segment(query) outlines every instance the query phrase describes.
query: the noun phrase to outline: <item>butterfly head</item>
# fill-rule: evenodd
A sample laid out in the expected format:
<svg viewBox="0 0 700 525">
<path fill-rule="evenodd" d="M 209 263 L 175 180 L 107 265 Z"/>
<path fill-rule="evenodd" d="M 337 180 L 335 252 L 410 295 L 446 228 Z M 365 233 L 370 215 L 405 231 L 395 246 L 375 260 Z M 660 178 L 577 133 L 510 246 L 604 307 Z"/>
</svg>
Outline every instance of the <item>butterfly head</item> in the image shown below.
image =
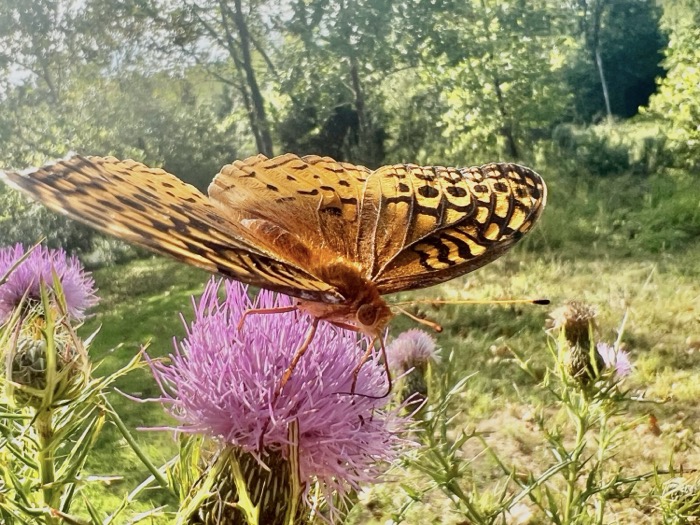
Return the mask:
<svg viewBox="0 0 700 525">
<path fill-rule="evenodd" d="M 387 304 L 376 291 L 371 289 L 362 289 L 356 298 L 350 302 L 338 304 L 330 304 L 313 301 L 298 300 L 296 307 L 312 316 L 329 322 L 338 326 L 358 331 L 371 337 L 378 337 L 394 315 Z"/>
<path fill-rule="evenodd" d="M 384 300 L 378 297 L 378 301 L 367 302 L 360 304 L 355 313 L 355 325 L 359 331 L 371 336 L 379 336 L 393 316 L 393 314 Z"/>
</svg>

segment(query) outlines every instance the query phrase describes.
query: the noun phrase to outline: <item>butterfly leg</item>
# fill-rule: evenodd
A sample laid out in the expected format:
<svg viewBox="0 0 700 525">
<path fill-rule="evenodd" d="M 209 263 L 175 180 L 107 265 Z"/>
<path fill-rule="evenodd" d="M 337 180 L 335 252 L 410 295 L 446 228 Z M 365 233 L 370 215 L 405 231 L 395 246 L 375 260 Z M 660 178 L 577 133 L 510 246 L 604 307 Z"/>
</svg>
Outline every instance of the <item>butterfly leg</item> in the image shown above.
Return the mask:
<svg viewBox="0 0 700 525">
<path fill-rule="evenodd" d="M 376 398 L 381 399 L 388 396 L 391 392 L 393 386 L 391 374 L 388 363 L 385 346 L 382 338 L 378 337 L 372 340 L 357 366 L 354 369 L 352 373 L 353 379 L 351 386 L 351 394 L 354 394 L 360 371 L 372 355 L 375 341 L 379 341 L 384 366 L 388 382 L 388 387 L 387 392 L 383 395 Z"/>
<path fill-rule="evenodd" d="M 317 330 L 319 319 L 314 318 L 304 340 L 299 348 L 295 352 L 289 365 L 283 374 L 279 384 L 272 399 L 271 405 L 274 404 L 281 394 L 284 387 L 289 380 L 298 363 L 309 347 Z M 263 450 L 264 438 L 270 423 L 268 419 L 264 424 L 260 434 L 258 446 L 259 450 Z M 292 310 L 288 310 L 272 308 L 262 312 L 258 310 L 249 310 L 249 312 L 258 313 L 275 313 L 281 310 L 288 311 Z"/>
<path fill-rule="evenodd" d="M 269 314 L 284 313 L 298 310 L 298 307 L 296 306 L 279 307 L 267 308 L 254 308 L 246 310 L 241 317 L 237 326 L 237 330 L 242 330 L 245 320 L 248 315 L 259 314 Z"/>
<path fill-rule="evenodd" d="M 284 387 L 290 378 L 299 361 L 308 349 L 316 332 L 319 321 L 319 318 L 314 318 L 303 342 L 300 347 L 296 351 L 289 365 L 283 374 L 276 394 L 275 399 L 280 395 Z"/>
</svg>

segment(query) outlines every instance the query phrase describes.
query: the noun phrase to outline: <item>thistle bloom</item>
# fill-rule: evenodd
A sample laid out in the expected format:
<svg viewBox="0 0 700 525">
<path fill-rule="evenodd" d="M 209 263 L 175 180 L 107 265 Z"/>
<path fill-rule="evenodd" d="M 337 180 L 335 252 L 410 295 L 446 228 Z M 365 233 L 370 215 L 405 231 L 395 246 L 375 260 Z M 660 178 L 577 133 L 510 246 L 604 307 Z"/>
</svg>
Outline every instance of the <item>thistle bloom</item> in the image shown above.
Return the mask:
<svg viewBox="0 0 700 525">
<path fill-rule="evenodd" d="M 387 348 L 387 356 L 391 368 L 395 370 L 403 372 L 415 367 L 423 367 L 431 361 L 437 361 L 439 357 L 436 351 L 436 343 L 434 338 L 423 330 L 417 329 L 411 329 L 400 334 Z"/>
<path fill-rule="evenodd" d="M 68 258 L 63 250 L 55 250 L 40 246 L 36 247 L 28 254 L 21 244 L 0 250 L 0 292 L 0 325 L 6 324 L 21 304 L 23 310 L 16 326 L 6 328 L 2 336 L 0 371 L 5 380 L 5 394 L 20 406 L 28 405 L 42 410 L 75 398 L 82 392 L 89 373 L 89 365 L 84 347 L 70 327 L 56 322 L 55 316 L 47 316 L 47 309 L 52 310 L 55 305 L 55 296 L 61 296 L 68 315 L 76 320 L 84 317 L 84 310 L 97 302 L 94 292 L 94 283 L 76 258 Z M 50 293 L 46 294 L 46 303 L 41 296 L 42 283 Z"/>
<path fill-rule="evenodd" d="M 40 301 L 40 283 L 43 281 L 48 289 L 53 291 L 54 281 L 54 274 L 58 277 L 68 314 L 75 319 L 83 319 L 85 310 L 97 304 L 93 279 L 86 273 L 76 257 L 68 257 L 62 249 L 51 249 L 38 245 L 7 277 L 7 281 L 0 285 L 0 324 L 6 322 L 15 308 L 19 305 L 26 293 L 29 300 Z M 20 244 L 0 250 L 0 280 L 25 254 L 27 250 Z"/>
<path fill-rule="evenodd" d="M 320 324 L 312 342 L 280 394 L 276 395 L 280 380 L 295 351 L 304 341 L 309 324 L 297 312 L 249 315 L 240 331 L 237 327 L 244 312 L 252 308 L 286 307 L 294 304 L 290 298 L 262 290 L 254 302 L 249 299 L 246 286 L 234 281 L 224 283 L 225 298 L 219 299 L 220 282 L 211 279 L 195 309 L 195 319 L 187 328 L 186 338 L 178 343 L 169 363 L 151 361 L 152 370 L 163 392 L 161 400 L 180 424 L 176 429 L 182 432 L 205 434 L 226 445 L 232 445 L 261 459 L 285 453 L 290 445 L 288 434 L 291 423 L 299 426 L 298 449 L 301 480 L 309 485 L 315 478 L 325 486 L 326 494 L 346 495 L 362 483 L 378 481 L 382 464 L 394 460 L 405 441 L 398 435 L 404 422 L 395 411 L 381 411 L 388 401 L 386 375 L 376 356 L 360 369 L 354 395 L 349 394 L 352 386 L 352 372 L 363 353 L 356 335 L 326 323 Z"/>
<path fill-rule="evenodd" d="M 621 378 L 628 376 L 632 370 L 632 365 L 628 353 L 623 350 L 614 347 L 606 343 L 601 342 L 596 345 L 596 350 L 603 360 L 606 368 L 615 370 L 615 375 Z"/>
<path fill-rule="evenodd" d="M 412 329 L 400 334 L 387 348 L 386 352 L 390 367 L 399 377 L 396 386 L 395 393 L 400 402 L 412 408 L 414 417 L 420 417 L 422 413 L 421 408 L 425 405 L 425 401 L 429 396 L 429 370 L 428 366 L 431 361 L 437 361 L 439 357 L 436 351 L 436 344 L 434 338 L 427 333 L 419 329 Z"/>
</svg>

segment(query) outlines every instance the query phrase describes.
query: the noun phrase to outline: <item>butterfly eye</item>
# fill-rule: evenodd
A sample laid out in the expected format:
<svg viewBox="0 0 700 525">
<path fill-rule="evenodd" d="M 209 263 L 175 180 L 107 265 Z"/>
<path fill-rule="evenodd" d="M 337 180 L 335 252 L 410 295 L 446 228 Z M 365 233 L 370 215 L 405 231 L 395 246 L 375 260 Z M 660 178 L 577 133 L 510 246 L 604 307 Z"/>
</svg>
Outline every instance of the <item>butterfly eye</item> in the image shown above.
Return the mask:
<svg viewBox="0 0 700 525">
<path fill-rule="evenodd" d="M 373 305 L 369 304 L 363 304 L 358 308 L 356 316 L 358 321 L 363 325 L 368 326 L 374 325 L 377 319 L 378 313 L 377 309 Z"/>
</svg>

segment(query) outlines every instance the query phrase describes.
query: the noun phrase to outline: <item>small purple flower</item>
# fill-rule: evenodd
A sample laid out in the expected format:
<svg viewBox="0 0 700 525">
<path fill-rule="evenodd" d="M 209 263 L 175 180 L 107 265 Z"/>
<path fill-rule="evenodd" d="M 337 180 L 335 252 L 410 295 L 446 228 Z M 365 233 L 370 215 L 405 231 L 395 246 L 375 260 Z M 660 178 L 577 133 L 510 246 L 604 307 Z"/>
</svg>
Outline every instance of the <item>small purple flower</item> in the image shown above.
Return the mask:
<svg viewBox="0 0 700 525">
<path fill-rule="evenodd" d="M 399 435 L 405 422 L 396 411 L 382 411 L 390 397 L 384 397 L 388 382 L 377 355 L 360 369 L 354 396 L 349 394 L 352 383 L 352 373 L 362 354 L 357 335 L 322 322 L 305 355 L 301 359 L 280 395 L 276 397 L 276 390 L 294 352 L 302 344 L 309 326 L 308 318 L 297 313 L 255 314 L 249 315 L 240 331 L 236 328 L 243 313 L 252 308 L 286 307 L 294 304 L 290 298 L 262 290 L 253 303 L 247 295 L 247 287 L 235 281 L 225 281 L 225 298 L 219 299 L 220 282 L 212 278 L 195 308 L 195 320 L 188 326 L 185 339 L 175 343 L 176 350 L 169 362 L 151 361 L 151 368 L 164 394 L 160 399 L 180 423 L 179 431 L 205 434 L 265 459 L 266 453 L 286 453 L 289 443 L 288 430 L 291 423 L 298 420 L 299 436 L 298 444 L 301 479 L 309 484 L 315 478 L 323 483 L 328 495 L 335 493 L 343 496 L 363 483 L 378 482 L 382 463 L 394 461 L 405 442 Z"/>
<path fill-rule="evenodd" d="M 399 371 L 406 371 L 415 367 L 423 367 L 431 361 L 438 361 L 439 357 L 436 351 L 436 343 L 434 338 L 423 330 L 417 329 L 411 329 L 398 335 L 387 348 L 387 356 L 391 369 Z"/>
<path fill-rule="evenodd" d="M 605 364 L 605 367 L 609 369 L 614 368 L 616 376 L 620 378 L 628 376 L 632 370 L 632 366 L 629 355 L 626 351 L 613 347 L 613 346 L 603 342 L 599 342 L 596 347 L 598 353 L 602 358 Z"/>
<path fill-rule="evenodd" d="M 76 257 L 67 257 L 65 251 L 38 246 L 30 253 L 28 257 L 7 276 L 7 281 L 0 284 L 0 325 L 8 320 L 12 312 L 20 303 L 26 293 L 29 299 L 40 300 L 40 284 L 42 280 L 49 289 L 53 289 L 54 273 L 58 276 L 65 299 L 68 314 L 78 320 L 84 318 L 84 311 L 98 303 L 95 293 L 94 280 L 85 271 Z M 20 244 L 0 249 L 0 279 L 4 278 L 14 264 L 24 256 L 27 250 Z"/>
</svg>

